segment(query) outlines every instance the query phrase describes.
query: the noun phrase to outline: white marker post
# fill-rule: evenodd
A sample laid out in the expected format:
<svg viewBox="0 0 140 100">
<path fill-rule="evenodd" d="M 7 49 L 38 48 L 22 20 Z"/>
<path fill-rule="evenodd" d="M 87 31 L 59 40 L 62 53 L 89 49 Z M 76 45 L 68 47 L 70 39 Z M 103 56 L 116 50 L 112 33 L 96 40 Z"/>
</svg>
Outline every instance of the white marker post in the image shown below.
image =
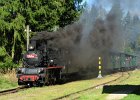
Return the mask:
<svg viewBox="0 0 140 100">
<path fill-rule="evenodd" d="M 98 62 L 99 66 L 98 65 L 99 70 L 98 77 L 96 78 L 103 78 L 101 74 L 101 68 L 102 70 L 101 61 L 101 57 L 99 57 L 98 61 L 99 59 L 99 64 Z"/>
<path fill-rule="evenodd" d="M 31 35 L 28 33 L 32 31 L 30 29 L 29 31 L 29 26 L 28 24 L 25 30 L 26 33 L 27 31 L 27 50 L 28 52 L 29 40 L 29 36 Z"/>
<path fill-rule="evenodd" d="M 27 50 L 28 52 L 29 40 L 29 25 L 27 25 Z"/>
</svg>

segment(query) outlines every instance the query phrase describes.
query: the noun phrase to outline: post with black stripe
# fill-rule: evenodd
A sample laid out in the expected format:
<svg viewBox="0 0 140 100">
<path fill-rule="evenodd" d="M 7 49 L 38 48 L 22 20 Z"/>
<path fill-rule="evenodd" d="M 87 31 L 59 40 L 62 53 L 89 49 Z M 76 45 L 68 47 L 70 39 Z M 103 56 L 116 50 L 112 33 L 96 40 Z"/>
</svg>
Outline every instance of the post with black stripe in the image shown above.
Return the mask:
<svg viewBox="0 0 140 100">
<path fill-rule="evenodd" d="M 103 78 L 102 75 L 101 71 L 102 67 L 101 65 L 102 61 L 102 58 L 100 56 L 98 59 L 98 62 L 99 66 L 98 67 L 99 71 L 97 79 L 98 78 Z"/>
</svg>

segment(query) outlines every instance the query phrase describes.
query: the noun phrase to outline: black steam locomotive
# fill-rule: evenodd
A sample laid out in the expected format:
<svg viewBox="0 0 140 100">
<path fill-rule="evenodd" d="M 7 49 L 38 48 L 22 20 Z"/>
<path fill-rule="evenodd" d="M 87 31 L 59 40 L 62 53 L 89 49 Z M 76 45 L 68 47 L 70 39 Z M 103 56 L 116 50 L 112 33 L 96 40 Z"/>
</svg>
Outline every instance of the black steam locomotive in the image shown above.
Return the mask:
<svg viewBox="0 0 140 100">
<path fill-rule="evenodd" d="M 69 53 L 68 50 L 63 50 L 59 48 L 53 48 L 47 45 L 48 44 L 47 42 L 49 41 L 41 40 L 33 40 L 33 38 L 30 42 L 29 49 L 23 56 L 23 62 L 22 67 L 18 68 L 17 71 L 18 84 L 20 85 L 37 86 L 42 86 L 48 84 L 54 84 L 58 82 L 62 82 L 67 79 L 66 78 L 76 74 L 86 73 L 87 70 L 89 74 L 89 71 L 90 70 L 94 73 L 96 73 L 96 68 L 94 68 L 90 67 L 90 69 L 89 69 L 86 66 L 86 69 L 82 69 L 82 67 L 76 67 L 71 65 L 71 60 L 66 56 L 70 54 Z M 137 66 L 136 61 L 136 56 L 123 53 L 111 53 L 111 59 L 110 63 L 111 69 L 125 69 L 130 67 L 134 68 Z M 91 69 L 92 68 L 92 70 Z"/>
<path fill-rule="evenodd" d="M 66 65 L 63 60 L 63 56 L 65 55 L 63 51 L 57 48 L 52 48 L 54 49 L 47 47 L 47 46 L 45 41 L 35 40 L 31 40 L 30 42 L 29 49 L 23 56 L 23 63 L 22 67 L 18 68 L 17 71 L 18 84 L 20 85 L 37 86 L 42 86 L 48 84 L 53 84 L 60 81 L 64 80 L 65 76 L 66 73 L 67 75 L 68 69 L 70 73 L 71 72 L 69 68 L 64 65 Z"/>
</svg>

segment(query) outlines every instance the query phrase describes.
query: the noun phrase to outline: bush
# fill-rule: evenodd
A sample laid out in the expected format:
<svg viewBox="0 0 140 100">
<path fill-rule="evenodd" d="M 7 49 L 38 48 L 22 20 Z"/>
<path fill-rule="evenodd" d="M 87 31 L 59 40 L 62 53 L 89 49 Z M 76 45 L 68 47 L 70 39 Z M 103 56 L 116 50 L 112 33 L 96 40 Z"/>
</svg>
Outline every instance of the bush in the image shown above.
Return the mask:
<svg viewBox="0 0 140 100">
<path fill-rule="evenodd" d="M 1 47 L 0 50 L 0 71 L 1 73 L 5 73 L 10 70 L 14 69 L 12 68 L 17 68 L 18 65 L 13 62 L 12 57 L 8 55 L 4 47 Z"/>
</svg>

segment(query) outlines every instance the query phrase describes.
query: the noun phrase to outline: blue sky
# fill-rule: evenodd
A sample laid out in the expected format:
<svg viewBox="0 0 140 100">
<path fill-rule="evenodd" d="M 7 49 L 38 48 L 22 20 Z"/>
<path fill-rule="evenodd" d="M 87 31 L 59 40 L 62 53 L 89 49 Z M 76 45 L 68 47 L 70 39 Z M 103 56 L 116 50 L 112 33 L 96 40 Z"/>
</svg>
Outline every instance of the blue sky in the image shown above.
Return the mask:
<svg viewBox="0 0 140 100">
<path fill-rule="evenodd" d="M 87 1 L 88 4 L 91 5 L 93 4 L 95 0 L 85 0 L 83 1 Z"/>
<path fill-rule="evenodd" d="M 86 1 L 90 7 L 94 2 L 96 0 L 83 0 L 84 3 Z"/>
<path fill-rule="evenodd" d="M 123 11 L 127 12 L 129 9 L 129 12 L 133 15 L 137 14 L 138 15 L 140 16 L 140 10 L 139 12 L 140 8 L 140 0 L 120 0 L 121 2 L 121 6 L 123 10 Z M 97 6 L 101 5 L 104 6 L 102 7 L 109 11 L 112 5 L 112 3 L 116 0 L 83 0 L 84 3 L 86 1 L 88 5 L 89 8 L 90 6 L 91 8 L 92 4 L 99 5 Z"/>
<path fill-rule="evenodd" d="M 106 10 L 110 10 L 111 4 L 109 1 L 110 0 L 83 0 L 83 4 L 85 2 L 87 2 L 89 8 L 90 7 L 94 4 L 97 5 L 102 5 Z M 109 2 L 106 2 L 107 1 Z"/>
</svg>

